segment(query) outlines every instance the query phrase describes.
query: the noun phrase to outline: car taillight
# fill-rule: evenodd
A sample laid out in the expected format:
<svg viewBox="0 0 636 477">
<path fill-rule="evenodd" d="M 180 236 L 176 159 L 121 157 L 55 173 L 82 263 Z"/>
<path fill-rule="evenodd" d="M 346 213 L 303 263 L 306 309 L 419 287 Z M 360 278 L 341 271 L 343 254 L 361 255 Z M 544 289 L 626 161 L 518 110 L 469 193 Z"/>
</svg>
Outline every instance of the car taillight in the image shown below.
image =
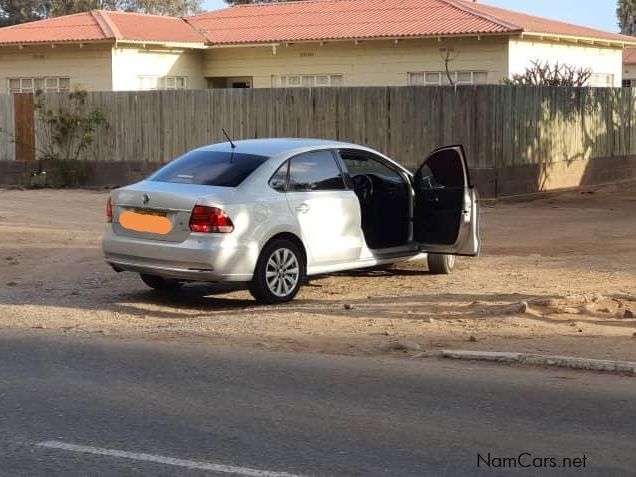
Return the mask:
<svg viewBox="0 0 636 477">
<path fill-rule="evenodd" d="M 233 223 L 223 210 L 215 207 L 197 205 L 193 208 L 189 224 L 191 232 L 208 233 L 231 233 L 234 229 Z"/>
<path fill-rule="evenodd" d="M 113 215 L 112 198 L 110 195 L 107 200 L 106 207 L 106 215 L 107 221 L 108 223 L 112 223 L 113 219 Z"/>
</svg>

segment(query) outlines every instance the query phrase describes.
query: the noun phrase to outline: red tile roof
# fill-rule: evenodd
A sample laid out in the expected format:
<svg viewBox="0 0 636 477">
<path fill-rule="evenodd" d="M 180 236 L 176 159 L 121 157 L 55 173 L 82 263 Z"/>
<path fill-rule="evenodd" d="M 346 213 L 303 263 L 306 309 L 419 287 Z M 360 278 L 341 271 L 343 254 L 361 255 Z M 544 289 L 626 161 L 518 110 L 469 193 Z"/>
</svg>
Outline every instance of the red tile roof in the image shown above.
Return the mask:
<svg viewBox="0 0 636 477">
<path fill-rule="evenodd" d="M 480 33 L 508 33 L 514 28 L 469 12 L 452 3 L 440 0 L 312 0 L 306 1 L 266 4 L 240 5 L 207 13 L 186 19 L 191 24 L 206 35 L 208 41 L 214 44 L 251 43 L 287 41 L 426 36 L 453 35 Z"/>
<path fill-rule="evenodd" d="M 527 33 L 552 34 L 562 36 L 567 36 L 606 40 L 624 42 L 622 41 L 636 42 L 636 38 L 577 25 L 512 11 L 477 2 L 458 0 L 456 3 L 464 4 L 466 8 L 473 10 L 481 14 L 490 16 L 497 19 L 517 26 Z"/>
<path fill-rule="evenodd" d="M 180 18 L 153 15 L 118 12 L 113 12 L 101 11 L 101 13 L 111 20 L 117 28 L 120 33 L 122 40 L 137 41 L 160 41 L 205 43 L 205 38 L 194 30 L 191 26 Z"/>
<path fill-rule="evenodd" d="M 623 64 L 636 64 L 636 48 L 627 48 L 623 50 Z"/>
<path fill-rule="evenodd" d="M 0 44 L 53 43 L 90 41 L 125 40 L 130 41 L 204 43 L 205 39 L 180 18 L 167 17 L 152 15 L 97 10 L 89 12 L 75 14 L 2 28 L 0 28 Z"/>
<path fill-rule="evenodd" d="M 107 11 L 92 11 L 8 27 L 0 28 L 0 44 L 47 43 L 98 41 L 181 42 L 185 43 L 232 44 L 382 38 L 533 33 L 590 38 L 611 41 L 625 42 L 636 45 L 636 39 L 629 37 L 510 11 L 464 0 L 306 0 L 288 2 L 241 5 L 210 12 L 185 19 L 142 14 Z"/>
<path fill-rule="evenodd" d="M 633 38 L 505 10 L 470 1 L 456 0 L 309 0 L 291 2 L 242 5 L 206 13 L 185 19 L 204 34 L 211 44 L 228 44 L 347 39 L 385 38 L 495 34 L 540 33 L 582 37 L 623 42 L 635 42 Z"/>
</svg>

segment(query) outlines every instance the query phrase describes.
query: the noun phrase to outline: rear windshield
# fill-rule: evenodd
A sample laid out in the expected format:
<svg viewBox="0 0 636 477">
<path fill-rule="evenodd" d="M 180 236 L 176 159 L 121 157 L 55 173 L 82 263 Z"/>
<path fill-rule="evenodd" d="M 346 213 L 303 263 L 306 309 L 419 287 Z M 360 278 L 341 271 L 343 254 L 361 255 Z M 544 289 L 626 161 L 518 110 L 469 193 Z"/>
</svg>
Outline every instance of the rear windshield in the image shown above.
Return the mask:
<svg viewBox="0 0 636 477">
<path fill-rule="evenodd" d="M 147 179 L 151 181 L 215 186 L 234 187 L 239 185 L 256 169 L 268 159 L 264 156 L 214 151 L 196 150 L 187 153 L 159 170 Z"/>
</svg>

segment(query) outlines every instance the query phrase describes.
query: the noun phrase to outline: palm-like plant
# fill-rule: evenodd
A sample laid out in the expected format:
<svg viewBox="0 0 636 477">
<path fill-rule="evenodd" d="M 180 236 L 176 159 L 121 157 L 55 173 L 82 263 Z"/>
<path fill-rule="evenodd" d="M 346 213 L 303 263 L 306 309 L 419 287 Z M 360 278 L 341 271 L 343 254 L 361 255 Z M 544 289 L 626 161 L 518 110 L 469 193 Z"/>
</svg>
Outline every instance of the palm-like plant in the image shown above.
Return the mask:
<svg viewBox="0 0 636 477">
<path fill-rule="evenodd" d="M 622 33 L 628 35 L 636 36 L 636 0 L 618 0 L 617 12 L 618 22 Z"/>
</svg>

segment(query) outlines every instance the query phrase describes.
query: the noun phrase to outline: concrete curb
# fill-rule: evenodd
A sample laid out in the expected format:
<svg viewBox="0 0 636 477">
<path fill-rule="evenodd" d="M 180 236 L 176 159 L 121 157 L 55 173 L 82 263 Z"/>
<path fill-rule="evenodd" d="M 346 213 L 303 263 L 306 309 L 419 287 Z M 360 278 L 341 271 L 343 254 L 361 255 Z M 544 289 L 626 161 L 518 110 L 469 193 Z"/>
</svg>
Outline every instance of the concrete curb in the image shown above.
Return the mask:
<svg viewBox="0 0 636 477">
<path fill-rule="evenodd" d="M 440 352 L 442 358 L 452 359 L 482 361 L 524 364 L 539 366 L 545 366 L 612 373 L 619 374 L 626 374 L 636 376 L 636 362 L 591 359 L 571 357 L 543 355 L 512 352 L 495 352 L 473 351 L 451 350 L 444 350 Z"/>
</svg>

